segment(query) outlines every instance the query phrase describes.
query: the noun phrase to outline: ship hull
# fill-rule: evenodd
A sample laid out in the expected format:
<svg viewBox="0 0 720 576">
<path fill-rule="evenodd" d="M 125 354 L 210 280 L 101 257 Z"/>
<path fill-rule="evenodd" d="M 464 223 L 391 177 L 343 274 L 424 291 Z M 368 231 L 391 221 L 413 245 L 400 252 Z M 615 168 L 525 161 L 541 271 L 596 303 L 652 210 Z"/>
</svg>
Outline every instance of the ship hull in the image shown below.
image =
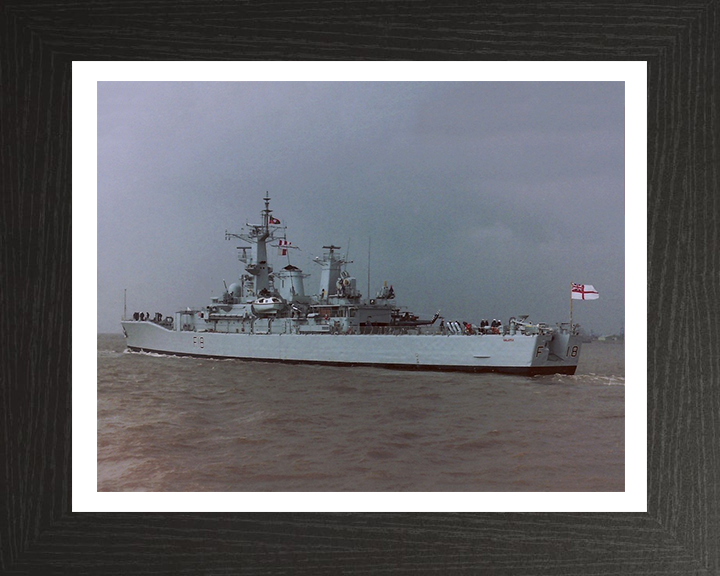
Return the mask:
<svg viewBox="0 0 720 576">
<path fill-rule="evenodd" d="M 579 337 L 567 334 L 516 335 L 371 335 L 296 334 L 290 333 L 258 334 L 181 331 L 171 330 L 150 322 L 123 322 L 128 348 L 132 350 L 182 356 L 276 362 L 318 364 L 341 366 L 369 366 L 405 370 L 479 372 L 495 372 L 526 375 L 555 374 L 574 374 L 577 367 L 581 343 Z"/>
</svg>

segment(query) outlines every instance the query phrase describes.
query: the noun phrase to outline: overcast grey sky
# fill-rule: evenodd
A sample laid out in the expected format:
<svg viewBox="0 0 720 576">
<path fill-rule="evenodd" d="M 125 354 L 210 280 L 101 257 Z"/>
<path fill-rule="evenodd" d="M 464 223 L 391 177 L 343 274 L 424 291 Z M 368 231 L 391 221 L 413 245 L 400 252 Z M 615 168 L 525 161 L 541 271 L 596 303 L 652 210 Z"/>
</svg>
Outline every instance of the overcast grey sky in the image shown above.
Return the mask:
<svg viewBox="0 0 720 576">
<path fill-rule="evenodd" d="M 600 300 L 574 303 L 574 320 L 595 333 L 619 332 L 624 318 L 624 86 L 621 82 L 463 83 L 99 82 L 98 87 L 98 332 L 119 332 L 125 287 L 129 310 L 170 313 L 188 306 L 203 306 L 242 272 L 234 249 L 242 242 L 224 240 L 224 230 L 238 232 L 247 221 L 258 222 L 265 191 L 269 191 L 275 216 L 288 226 L 287 239 L 302 249 L 292 253 L 292 262 L 313 276 L 305 281 L 307 293 L 316 293 L 320 270 L 311 261 L 328 242 L 348 248 L 352 273 L 364 295 L 367 291 L 368 242 L 370 237 L 372 294 L 387 280 L 395 289 L 398 303 L 427 317 L 440 308 L 443 317 L 470 322 L 528 314 L 537 321 L 565 321 L 569 318 L 570 282 L 592 284 L 600 292 Z"/>
</svg>

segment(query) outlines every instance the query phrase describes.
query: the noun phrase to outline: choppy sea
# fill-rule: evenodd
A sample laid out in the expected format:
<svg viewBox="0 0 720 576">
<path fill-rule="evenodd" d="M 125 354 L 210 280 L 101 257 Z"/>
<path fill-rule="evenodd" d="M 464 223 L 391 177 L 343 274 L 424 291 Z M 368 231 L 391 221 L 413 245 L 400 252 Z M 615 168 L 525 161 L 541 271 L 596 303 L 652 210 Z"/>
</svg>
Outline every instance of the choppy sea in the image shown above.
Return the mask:
<svg viewBox="0 0 720 576">
<path fill-rule="evenodd" d="M 188 358 L 126 352 L 123 335 L 98 335 L 98 491 L 624 491 L 624 344 L 596 342 L 584 345 L 577 375 L 524 377 L 504 375 L 398 371 L 375 368 L 353 368 Z"/>
</svg>

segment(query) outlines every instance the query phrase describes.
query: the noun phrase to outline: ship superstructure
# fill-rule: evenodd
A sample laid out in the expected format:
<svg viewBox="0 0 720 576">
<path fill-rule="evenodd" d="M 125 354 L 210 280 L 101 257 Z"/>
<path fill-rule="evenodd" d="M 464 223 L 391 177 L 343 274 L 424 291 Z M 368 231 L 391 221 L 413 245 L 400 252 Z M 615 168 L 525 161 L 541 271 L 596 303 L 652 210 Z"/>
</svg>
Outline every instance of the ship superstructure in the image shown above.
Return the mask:
<svg viewBox="0 0 720 576">
<path fill-rule="evenodd" d="M 182 355 L 253 360 L 344 365 L 370 365 L 397 369 L 487 371 L 526 374 L 575 373 L 582 341 L 571 324 L 558 324 L 554 328 L 542 323 L 530 323 L 525 315 L 502 322 L 470 324 L 442 320 L 438 323 L 439 312 L 425 320 L 397 305 L 394 289 L 386 283 L 374 297 L 362 297 L 356 278 L 347 271 L 348 258 L 340 253 L 341 247 L 331 244 L 323 246 L 323 255 L 313 260 L 320 270 L 319 288 L 316 294 L 306 293 L 305 280 L 309 275 L 290 263 L 276 271 L 269 265 L 268 248 L 275 248 L 282 254 L 295 249 L 286 239 L 285 230 L 270 208 L 270 197 L 266 194 L 260 224 L 248 224 L 240 234 L 225 232 L 228 240 L 240 239 L 250 246 L 238 246 L 238 259 L 245 267 L 238 279 L 202 309 L 186 309 L 166 317 L 135 312 L 132 319 L 123 319 L 122 324 L 129 350 Z"/>
</svg>

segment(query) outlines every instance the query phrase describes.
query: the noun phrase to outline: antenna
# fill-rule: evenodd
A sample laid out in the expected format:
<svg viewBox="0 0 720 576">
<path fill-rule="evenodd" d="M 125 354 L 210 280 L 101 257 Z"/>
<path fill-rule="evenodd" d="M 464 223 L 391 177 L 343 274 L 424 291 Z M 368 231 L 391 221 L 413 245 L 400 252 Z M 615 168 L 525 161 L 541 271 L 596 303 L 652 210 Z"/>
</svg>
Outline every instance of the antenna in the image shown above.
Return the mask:
<svg viewBox="0 0 720 576">
<path fill-rule="evenodd" d="M 368 240 L 368 255 L 367 276 L 367 296 L 369 299 L 370 295 L 370 269 L 371 247 L 371 237 L 369 237 Z"/>
<path fill-rule="evenodd" d="M 265 206 L 265 210 L 262 211 L 263 219 L 263 228 L 265 233 L 267 233 L 269 229 L 269 220 L 271 211 L 269 208 L 270 197 L 269 196 L 269 191 L 266 191 L 266 194 L 264 198 Z"/>
</svg>

